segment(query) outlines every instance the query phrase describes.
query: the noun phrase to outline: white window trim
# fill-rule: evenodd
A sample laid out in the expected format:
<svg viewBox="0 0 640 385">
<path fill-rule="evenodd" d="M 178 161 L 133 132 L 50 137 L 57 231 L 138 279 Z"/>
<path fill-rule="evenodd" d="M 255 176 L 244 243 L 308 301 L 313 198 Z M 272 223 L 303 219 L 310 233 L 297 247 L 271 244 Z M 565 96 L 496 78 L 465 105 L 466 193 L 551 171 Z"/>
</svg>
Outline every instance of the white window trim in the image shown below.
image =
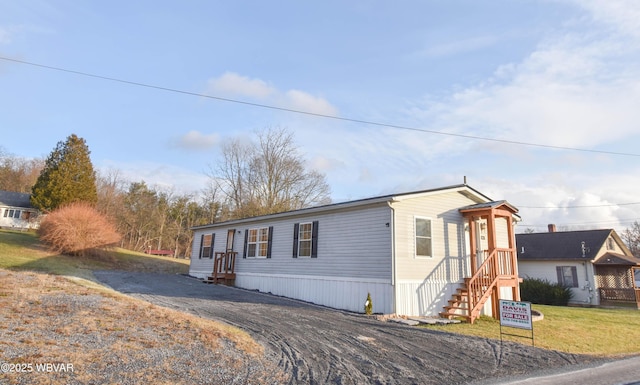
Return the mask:
<svg viewBox="0 0 640 385">
<path fill-rule="evenodd" d="M 267 259 L 268 253 L 269 226 L 265 226 L 267 227 L 250 228 L 248 232 L 248 237 L 250 237 L 251 231 L 256 230 L 256 242 L 251 242 L 248 238 L 247 243 L 247 254 L 246 258 L 259 259 Z M 256 254 L 258 254 L 260 250 L 260 244 L 265 243 L 268 246 L 265 250 L 266 255 L 262 256 L 260 255 L 250 256 L 249 253 L 250 245 L 255 244 L 256 248 Z M 260 241 L 260 230 L 266 229 L 267 233 L 267 239 L 264 241 Z"/>
<path fill-rule="evenodd" d="M 413 221 L 413 232 L 412 234 L 414 246 L 414 259 L 434 259 L 433 228 L 434 221 L 431 217 L 419 216 L 414 216 Z M 418 246 L 417 248 L 416 221 L 418 219 L 428 220 L 430 223 L 430 231 L 429 238 L 431 241 L 431 255 L 429 256 L 418 255 L 417 252 Z"/>
<path fill-rule="evenodd" d="M 313 221 L 309 222 L 300 222 L 298 225 L 298 234 L 297 257 L 299 258 L 307 258 L 311 259 L 313 252 L 312 247 L 313 249 Z M 300 234 L 301 236 L 301 230 L 303 225 L 309 225 L 311 226 L 310 237 L 309 239 L 304 239 L 306 240 L 301 239 Z M 309 255 L 302 255 L 300 254 L 301 248 L 301 242 L 309 242 Z"/>
</svg>

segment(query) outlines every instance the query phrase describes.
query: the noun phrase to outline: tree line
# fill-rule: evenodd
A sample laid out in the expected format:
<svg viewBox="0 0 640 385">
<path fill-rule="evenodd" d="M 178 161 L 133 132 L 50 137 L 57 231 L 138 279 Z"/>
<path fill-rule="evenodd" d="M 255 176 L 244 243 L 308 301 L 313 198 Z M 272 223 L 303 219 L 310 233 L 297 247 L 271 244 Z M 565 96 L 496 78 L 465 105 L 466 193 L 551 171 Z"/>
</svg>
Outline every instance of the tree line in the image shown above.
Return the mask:
<svg viewBox="0 0 640 385">
<path fill-rule="evenodd" d="M 43 213 L 49 213 L 74 202 L 88 202 L 113 223 L 120 237 L 120 247 L 141 252 L 152 250 L 171 250 L 175 257 L 190 256 L 193 237 L 191 227 L 217 222 L 296 209 L 330 203 L 329 188 L 324 175 L 306 168 L 305 160 L 294 144 L 293 134 L 286 129 L 271 128 L 256 132 L 256 142 L 233 137 L 222 145 L 222 162 L 209 166 L 209 183 L 200 191 L 192 193 L 180 193 L 148 184 L 144 181 L 129 181 L 121 177 L 118 170 L 95 172 L 90 159 L 90 152 L 85 140 L 72 134 L 64 141 L 59 142 L 46 159 L 27 160 L 8 153 L 0 148 L 0 190 L 31 193 L 31 203 Z"/>
</svg>

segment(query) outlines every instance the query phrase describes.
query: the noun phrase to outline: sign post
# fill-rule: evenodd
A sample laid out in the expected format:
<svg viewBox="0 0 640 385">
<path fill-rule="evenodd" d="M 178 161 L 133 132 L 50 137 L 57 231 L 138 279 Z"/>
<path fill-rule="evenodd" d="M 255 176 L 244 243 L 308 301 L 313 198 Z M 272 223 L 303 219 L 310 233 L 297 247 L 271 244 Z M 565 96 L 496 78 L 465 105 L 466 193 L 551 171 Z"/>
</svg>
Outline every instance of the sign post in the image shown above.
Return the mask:
<svg viewBox="0 0 640 385">
<path fill-rule="evenodd" d="M 506 300 L 499 300 L 500 320 L 500 326 L 501 342 L 503 334 L 519 337 L 524 337 L 516 334 L 503 333 L 502 327 L 508 327 L 529 330 L 531 330 L 531 334 L 532 346 L 534 346 L 534 339 L 532 319 L 531 306 L 531 302 L 526 302 Z"/>
</svg>

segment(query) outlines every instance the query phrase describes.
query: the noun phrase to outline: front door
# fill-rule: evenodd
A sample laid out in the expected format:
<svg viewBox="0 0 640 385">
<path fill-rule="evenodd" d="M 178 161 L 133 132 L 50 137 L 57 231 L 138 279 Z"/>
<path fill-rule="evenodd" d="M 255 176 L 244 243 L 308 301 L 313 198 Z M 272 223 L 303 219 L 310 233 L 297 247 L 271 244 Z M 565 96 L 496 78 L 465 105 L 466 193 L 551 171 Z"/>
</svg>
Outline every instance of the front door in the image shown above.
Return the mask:
<svg viewBox="0 0 640 385">
<path fill-rule="evenodd" d="M 227 238 L 226 251 L 229 252 L 233 251 L 234 245 L 234 243 L 235 229 L 231 229 L 229 230 L 228 231 Z"/>
</svg>

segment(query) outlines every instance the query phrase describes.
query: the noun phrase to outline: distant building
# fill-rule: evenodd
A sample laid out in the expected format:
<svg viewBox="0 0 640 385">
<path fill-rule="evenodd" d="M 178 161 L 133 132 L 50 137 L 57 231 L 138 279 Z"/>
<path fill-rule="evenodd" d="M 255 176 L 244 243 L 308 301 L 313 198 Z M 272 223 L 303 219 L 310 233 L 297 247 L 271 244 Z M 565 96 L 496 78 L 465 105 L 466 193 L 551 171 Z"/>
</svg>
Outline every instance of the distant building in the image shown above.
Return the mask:
<svg viewBox="0 0 640 385">
<path fill-rule="evenodd" d="M 25 229 L 34 229 L 39 227 L 39 211 L 32 206 L 30 202 L 30 194 L 6 191 L 0 190 L 0 228 Z"/>
<path fill-rule="evenodd" d="M 516 235 L 516 242 L 518 250 L 518 264 L 520 277 L 542 279 L 572 288 L 573 297 L 569 304 L 599 306 L 627 304 L 640 307 L 640 291 L 633 276 L 640 276 L 640 258 L 635 258 L 615 231 L 611 229 L 557 232 L 555 225 L 549 225 L 549 232 Z"/>
</svg>

